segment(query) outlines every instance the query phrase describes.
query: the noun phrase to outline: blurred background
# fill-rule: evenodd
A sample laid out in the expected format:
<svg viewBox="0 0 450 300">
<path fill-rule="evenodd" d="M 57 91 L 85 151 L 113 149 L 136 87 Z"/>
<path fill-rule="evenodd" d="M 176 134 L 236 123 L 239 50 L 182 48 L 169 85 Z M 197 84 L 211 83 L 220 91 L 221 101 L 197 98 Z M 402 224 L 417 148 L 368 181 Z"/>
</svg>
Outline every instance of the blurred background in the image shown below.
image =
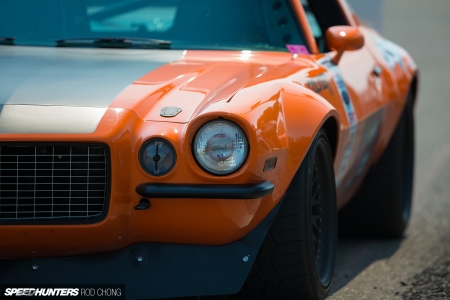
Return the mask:
<svg viewBox="0 0 450 300">
<path fill-rule="evenodd" d="M 385 0 L 347 0 L 347 1 L 365 24 L 375 29 L 382 34 L 383 22 L 383 16 L 384 4 Z"/>
</svg>

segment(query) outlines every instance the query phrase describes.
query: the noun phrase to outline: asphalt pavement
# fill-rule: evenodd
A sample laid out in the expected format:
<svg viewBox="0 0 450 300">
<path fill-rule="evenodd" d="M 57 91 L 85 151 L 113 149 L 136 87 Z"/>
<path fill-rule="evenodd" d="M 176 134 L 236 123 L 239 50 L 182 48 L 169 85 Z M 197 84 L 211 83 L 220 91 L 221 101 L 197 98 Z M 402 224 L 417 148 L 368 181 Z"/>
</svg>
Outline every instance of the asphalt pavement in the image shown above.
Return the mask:
<svg viewBox="0 0 450 300">
<path fill-rule="evenodd" d="M 330 300 L 345 299 L 419 299 L 444 299 L 450 296 L 447 288 L 450 284 L 450 269 L 442 273 L 450 263 L 450 57 L 450 0 L 386 0 L 384 4 L 383 36 L 403 46 L 412 55 L 420 70 L 419 97 L 416 108 L 416 164 L 413 215 L 409 226 L 403 238 L 392 240 L 382 240 L 370 239 L 364 240 L 340 239 L 338 246 L 337 265 Z M 413 296 L 421 282 L 429 282 L 425 292 L 418 296 Z M 439 284 L 431 291 L 431 282 L 439 280 Z"/>
</svg>

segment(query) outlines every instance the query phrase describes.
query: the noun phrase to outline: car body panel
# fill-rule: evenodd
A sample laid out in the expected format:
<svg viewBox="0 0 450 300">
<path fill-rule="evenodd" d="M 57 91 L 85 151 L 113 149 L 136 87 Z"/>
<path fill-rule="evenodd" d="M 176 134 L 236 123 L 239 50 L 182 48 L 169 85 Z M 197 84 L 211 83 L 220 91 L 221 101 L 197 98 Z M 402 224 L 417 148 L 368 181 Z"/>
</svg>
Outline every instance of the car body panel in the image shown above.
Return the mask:
<svg viewBox="0 0 450 300">
<path fill-rule="evenodd" d="M 183 51 L 172 51 L 156 50 L 150 53 L 143 51 L 127 49 L 128 56 L 120 55 L 123 50 L 115 49 L 67 48 L 20 46 L 2 47 L 0 62 L 3 70 L 0 79 L 4 85 L 0 95 L 0 104 L 45 105 L 96 107 L 109 107 L 113 99 L 126 87 L 132 82 L 152 70 L 177 59 L 182 56 Z M 48 89 L 48 83 L 53 84 L 52 89 Z"/>
<path fill-rule="evenodd" d="M 352 197 L 368 169 L 383 152 L 397 123 L 417 68 L 411 58 L 402 50 L 380 38 L 376 32 L 359 25 L 366 42 L 362 49 L 344 53 L 337 67 L 329 64 L 335 53 L 319 54 L 304 13 L 299 1 L 292 1 L 295 12 L 303 26 L 310 51 L 317 54 L 306 55 L 274 52 L 194 50 L 170 52 L 171 62 L 164 62 L 166 55 L 156 64 L 135 66 L 140 71 L 130 76 L 121 73 L 122 66 L 109 69 L 113 81 L 99 81 L 90 86 L 93 90 L 102 89 L 119 79 L 124 79 L 104 96 L 91 98 L 88 103 L 78 102 L 84 97 L 72 95 L 71 101 L 52 101 L 44 104 L 56 106 L 91 106 L 104 108 L 104 114 L 97 118 L 89 128 L 76 132 L 39 132 L 13 131 L 0 133 L 0 142 L 91 142 L 108 144 L 111 152 L 111 194 L 107 217 L 96 224 L 1 224 L 3 237 L 0 243 L 0 258 L 14 258 L 64 256 L 101 253 L 122 249 L 135 243 L 173 243 L 223 245 L 241 239 L 252 231 L 272 210 L 282 198 L 308 150 L 316 134 L 329 119 L 336 125 L 336 132 L 328 132 L 336 140 L 334 169 L 337 177 L 338 207 L 343 207 Z M 240 126 L 247 136 L 250 146 L 249 156 L 241 169 L 230 175 L 217 177 L 204 172 L 195 162 L 192 152 L 192 141 L 197 130 L 207 121 L 223 118 L 234 122 Z M 203 184 L 246 184 L 266 180 L 272 182 L 276 188 L 270 195 L 256 199 L 200 199 L 152 198 L 150 209 L 142 211 L 134 209 L 142 197 L 134 190 L 142 183 Z M 173 172 L 161 177 L 147 175 L 139 164 L 138 153 L 144 142 L 153 137 L 164 138 L 174 146 L 178 160 Z M 130 59 L 128 50 L 88 49 L 76 49 L 76 53 L 114 53 L 114 59 Z M 159 115 L 163 107 L 179 107 L 182 111 L 172 118 Z M 70 85 L 69 77 L 57 78 L 61 74 L 53 72 L 54 78 L 46 78 L 51 86 L 58 86 L 58 79 Z M 152 60 L 163 50 L 132 50 Z M 264 162 L 274 157 L 278 158 L 275 169 L 264 172 Z M 21 47 L 0 46 L 0 53 L 13 53 Z M 60 120 L 59 127 L 71 127 L 77 120 Z M 356 25 L 343 1 L 343 10 L 351 25 Z M 72 50 L 56 48 L 53 53 L 70 53 Z M 386 52 L 395 51 L 393 60 L 386 59 Z M 372 73 L 378 66 L 383 70 L 379 76 Z M 20 101 L 13 104 L 37 104 Z M 18 71 L 25 76 L 27 69 Z M 99 54 L 95 59 L 104 60 Z"/>
<path fill-rule="evenodd" d="M 6 238 L 2 243 L 1 257 L 54 256 L 95 253 L 116 250 L 137 242 L 158 242 L 204 244 L 216 245 L 229 243 L 243 237 L 256 227 L 281 199 L 289 183 L 284 176 L 293 177 L 317 130 L 326 119 L 332 117 L 338 120 L 339 116 L 329 103 L 298 83 L 283 83 L 282 79 L 296 74 L 299 65 L 306 65 L 300 60 L 294 63 L 289 54 L 274 54 L 274 60 L 288 63 L 275 67 L 261 61 L 267 59 L 266 54 L 254 59 L 260 63 L 240 62 L 247 68 L 258 70 L 262 64 L 270 71 L 236 93 L 217 94 L 218 98 L 197 113 L 194 120 L 187 124 L 185 119 L 178 122 L 161 117 L 156 121 L 143 119 L 145 115 L 138 116 L 140 106 L 154 93 L 155 87 L 141 79 L 123 91 L 111 104 L 126 103 L 127 108 L 108 108 L 95 131 L 91 134 L 2 134 L 0 141 L 17 141 L 100 142 L 108 144 L 111 150 L 112 188 L 108 216 L 102 222 L 95 224 L 61 225 L 2 225 Z M 190 141 L 198 128 L 207 121 L 220 117 L 226 118 L 240 125 L 253 145 L 248 160 L 242 169 L 234 174 L 226 177 L 226 182 L 230 184 L 268 180 L 275 184 L 275 189 L 270 196 L 253 200 L 191 199 L 152 199 L 152 208 L 147 211 L 137 211 L 132 208 L 141 198 L 134 190 L 137 185 L 144 182 L 196 183 L 209 184 L 223 182 L 223 178 L 207 174 L 197 166 L 192 156 Z M 156 136 L 163 137 L 173 144 L 180 158 L 173 172 L 163 177 L 151 177 L 141 169 L 137 157 L 141 145 L 148 139 Z M 208 89 L 208 80 L 191 81 L 191 89 L 201 90 L 203 96 Z M 265 160 L 275 156 L 278 160 L 276 169 L 268 172 L 262 172 Z M 135 107 L 133 101 L 120 103 L 121 99 L 145 99 Z M 166 104 L 182 106 L 187 101 L 183 98 L 177 102 L 170 102 Z M 182 94 L 186 86 L 184 81 L 176 86 Z M 224 62 L 225 66 L 236 66 L 242 69 L 238 63 Z M 241 51 L 231 55 L 240 59 Z M 230 80 L 228 76 L 224 76 L 225 82 Z M 248 76 L 241 82 L 249 82 Z M 176 63 L 174 68 L 185 64 Z M 253 78 L 260 74 L 254 71 Z M 217 83 L 213 81 L 211 86 L 216 87 Z M 307 101 L 299 101 L 306 96 Z M 168 65 L 160 69 L 173 67 Z"/>
<path fill-rule="evenodd" d="M 119 283 L 126 287 L 122 296 L 127 299 L 151 299 L 181 297 L 189 295 L 233 294 L 239 291 L 255 260 L 260 247 L 284 199 L 279 203 L 270 213 L 252 232 L 241 239 L 231 243 L 219 246 L 196 245 L 190 244 L 137 243 L 119 250 L 102 254 L 56 257 L 0 260 L 0 279 L 3 286 L 18 283 L 31 286 L 43 284 L 76 285 L 86 282 L 105 285 L 115 285 Z M 39 266 L 38 271 L 30 272 L 30 266 Z M 68 272 L 55 272 L 55 270 L 71 270 Z M 177 282 L 177 285 L 165 284 L 168 282 Z M 191 276 L 194 268 L 197 276 Z"/>
</svg>

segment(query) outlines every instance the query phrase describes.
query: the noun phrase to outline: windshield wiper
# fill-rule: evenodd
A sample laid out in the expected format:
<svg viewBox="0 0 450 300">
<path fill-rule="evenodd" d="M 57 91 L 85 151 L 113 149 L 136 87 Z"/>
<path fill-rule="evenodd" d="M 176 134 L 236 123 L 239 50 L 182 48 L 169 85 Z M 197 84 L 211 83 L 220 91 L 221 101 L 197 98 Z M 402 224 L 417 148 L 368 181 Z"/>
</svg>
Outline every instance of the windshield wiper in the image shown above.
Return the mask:
<svg viewBox="0 0 450 300">
<path fill-rule="evenodd" d="M 0 45 L 14 45 L 14 42 L 16 38 L 14 37 L 0 37 Z"/>
<path fill-rule="evenodd" d="M 153 39 L 140 38 L 120 37 L 102 37 L 100 38 L 78 38 L 64 39 L 56 40 L 57 47 L 94 47 L 117 48 L 148 48 L 169 49 L 171 45 L 170 41 L 161 40 Z"/>
</svg>

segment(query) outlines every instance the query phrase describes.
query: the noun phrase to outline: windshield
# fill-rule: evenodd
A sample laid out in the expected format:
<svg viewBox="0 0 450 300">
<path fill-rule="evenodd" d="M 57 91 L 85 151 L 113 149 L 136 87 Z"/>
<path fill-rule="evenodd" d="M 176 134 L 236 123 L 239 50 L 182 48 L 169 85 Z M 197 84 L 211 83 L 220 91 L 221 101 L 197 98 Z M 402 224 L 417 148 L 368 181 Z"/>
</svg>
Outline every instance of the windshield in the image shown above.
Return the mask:
<svg viewBox="0 0 450 300">
<path fill-rule="evenodd" d="M 286 44 L 305 44 L 289 4 L 288 0 L 271 1 L 267 0 L 0 0 L 0 38 L 14 38 L 13 45 L 57 46 L 56 40 L 80 38 L 142 38 L 169 41 L 171 49 L 238 49 L 286 51 Z"/>
</svg>

